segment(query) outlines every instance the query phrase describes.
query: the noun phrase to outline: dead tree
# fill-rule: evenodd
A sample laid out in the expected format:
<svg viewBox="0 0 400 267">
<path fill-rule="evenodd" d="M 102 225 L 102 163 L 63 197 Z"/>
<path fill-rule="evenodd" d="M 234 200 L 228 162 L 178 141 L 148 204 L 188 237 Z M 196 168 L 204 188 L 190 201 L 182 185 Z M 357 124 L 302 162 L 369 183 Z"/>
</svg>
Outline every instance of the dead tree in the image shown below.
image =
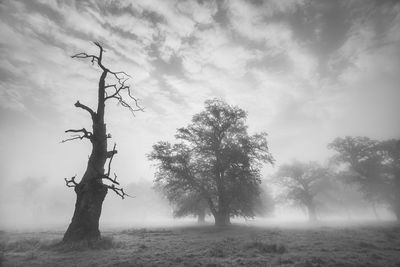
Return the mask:
<svg viewBox="0 0 400 267">
<path fill-rule="evenodd" d="M 69 179 L 65 178 L 66 186 L 73 187 L 77 195 L 74 213 L 70 224 L 63 238 L 63 242 L 71 242 L 83 240 L 91 241 L 100 239 L 99 222 L 103 202 L 109 188 L 123 199 L 128 196 L 120 186 L 115 174 L 111 178 L 111 164 L 114 156 L 117 152 L 115 143 L 113 149 L 109 151 L 107 147 L 107 140 L 112 136 L 106 132 L 106 125 L 104 121 L 105 107 L 106 102 L 114 100 L 119 104 L 127 108 L 133 113 L 142 109 L 138 104 L 137 99 L 132 96 L 130 88 L 126 83 L 130 76 L 123 72 L 114 72 L 104 66 L 102 61 L 104 52 L 103 47 L 97 42 L 93 42 L 99 49 L 99 55 L 92 55 L 85 53 L 76 54 L 71 58 L 86 59 L 91 60 L 91 63 L 99 67 L 102 73 L 99 79 L 98 90 L 98 96 L 97 111 L 77 101 L 74 106 L 89 113 L 92 120 L 92 131 L 85 129 L 69 129 L 64 132 L 74 134 L 69 138 L 61 142 L 86 139 L 90 141 L 92 145 L 92 150 L 90 155 L 85 173 L 79 183 L 75 181 L 75 176 Z M 106 80 L 114 80 L 111 84 L 106 84 Z M 125 99 L 132 100 L 133 105 L 129 104 Z M 108 159 L 107 170 L 104 169 Z"/>
</svg>

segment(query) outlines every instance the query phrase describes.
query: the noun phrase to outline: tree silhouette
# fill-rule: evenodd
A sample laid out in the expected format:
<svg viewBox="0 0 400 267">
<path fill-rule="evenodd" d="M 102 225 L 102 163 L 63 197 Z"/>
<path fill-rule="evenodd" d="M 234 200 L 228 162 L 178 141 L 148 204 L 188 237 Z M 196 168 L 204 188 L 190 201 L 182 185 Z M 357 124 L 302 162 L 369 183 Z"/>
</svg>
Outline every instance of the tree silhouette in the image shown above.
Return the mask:
<svg viewBox="0 0 400 267">
<path fill-rule="evenodd" d="M 346 172 L 345 176 L 349 182 L 358 184 L 366 200 L 374 204 L 378 202 L 382 202 L 389 205 L 400 222 L 400 140 L 393 140 L 379 141 L 371 139 L 367 137 L 355 137 L 347 136 L 343 138 L 337 138 L 327 146 L 336 151 L 336 155 L 334 155 L 332 160 L 337 164 L 343 164 L 347 166 Z"/>
<path fill-rule="evenodd" d="M 296 161 L 291 164 L 281 165 L 274 177 L 274 182 L 282 186 L 283 192 L 282 191 L 279 197 L 287 201 L 291 201 L 295 204 L 306 207 L 308 212 L 309 220 L 312 221 L 317 221 L 315 196 L 322 191 L 325 187 L 329 173 L 327 169 L 314 162 L 306 163 Z"/>
<path fill-rule="evenodd" d="M 250 136 L 247 132 L 247 126 L 245 125 L 246 113 L 241 108 L 230 106 L 222 101 L 213 99 L 205 102 L 205 110 L 193 116 L 192 122 L 188 127 L 178 129 L 176 138 L 181 142 L 173 145 L 167 142 L 160 142 L 154 145 L 149 158 L 158 162 L 158 171 L 156 175 L 156 182 L 162 184 L 167 191 L 174 192 L 183 191 L 189 195 L 198 195 L 207 201 L 208 208 L 215 219 L 215 224 L 223 226 L 230 223 L 230 217 L 235 216 L 254 217 L 254 208 L 260 200 L 260 165 L 265 162 L 272 163 L 273 159 L 269 151 L 265 133 L 257 134 Z"/>
<path fill-rule="evenodd" d="M 131 94 L 130 86 L 126 84 L 130 76 L 123 72 L 114 72 L 103 65 L 103 60 L 104 48 L 97 42 L 93 42 L 99 49 L 99 55 L 92 55 L 85 53 L 78 53 L 71 58 L 88 59 L 101 69 L 101 75 L 99 79 L 97 109 L 95 110 L 77 101 L 75 107 L 82 109 L 89 113 L 92 120 L 92 132 L 85 128 L 79 129 L 69 129 L 64 132 L 74 134 L 69 138 L 62 141 L 63 142 L 87 139 L 92 143 L 92 149 L 85 172 L 79 183 L 75 180 L 76 176 L 69 179 L 65 178 L 67 187 L 73 187 L 77 195 L 74 213 L 70 224 L 64 235 L 63 242 L 69 242 L 83 240 L 91 241 L 100 239 L 99 220 L 101 213 L 103 201 L 109 189 L 113 191 L 122 198 L 128 196 L 119 185 L 116 173 L 112 177 L 111 170 L 111 165 L 114 156 L 117 152 L 115 143 L 111 151 L 107 147 L 107 140 L 112 136 L 106 132 L 106 125 L 104 120 L 105 110 L 105 105 L 107 101 L 116 100 L 118 104 L 128 109 L 132 112 L 142 110 L 137 101 Z M 108 77 L 112 81 L 111 85 L 105 82 Z M 134 105 L 129 104 L 125 99 L 129 99 L 133 101 Z M 108 159 L 107 171 L 105 165 Z"/>
</svg>

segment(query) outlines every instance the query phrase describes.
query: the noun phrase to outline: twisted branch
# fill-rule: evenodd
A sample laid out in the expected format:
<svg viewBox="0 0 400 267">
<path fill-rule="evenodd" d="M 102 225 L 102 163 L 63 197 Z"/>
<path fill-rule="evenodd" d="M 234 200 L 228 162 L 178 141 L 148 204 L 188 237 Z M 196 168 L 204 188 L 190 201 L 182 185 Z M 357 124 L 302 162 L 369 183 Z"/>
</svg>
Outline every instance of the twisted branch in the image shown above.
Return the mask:
<svg viewBox="0 0 400 267">
<path fill-rule="evenodd" d="M 69 179 L 65 178 L 64 179 L 66 183 L 66 186 L 69 187 L 74 187 L 78 185 L 79 184 L 75 182 L 76 175 L 72 177 L 68 180 Z"/>
<path fill-rule="evenodd" d="M 110 185 L 112 186 L 106 185 L 107 188 L 112 190 L 123 199 L 125 198 L 125 196 L 133 198 L 135 197 L 129 195 L 124 192 L 123 188 L 117 188 L 114 184 Z"/>
<path fill-rule="evenodd" d="M 82 140 L 83 138 L 87 138 L 87 139 L 91 140 L 93 136 L 92 132 L 88 131 L 84 128 L 80 129 L 69 129 L 64 132 L 66 133 L 70 133 L 68 132 L 77 133 L 83 133 L 83 135 L 72 135 L 72 137 L 67 139 L 62 140 L 61 143 L 65 143 L 65 142 L 79 139 Z"/>
</svg>

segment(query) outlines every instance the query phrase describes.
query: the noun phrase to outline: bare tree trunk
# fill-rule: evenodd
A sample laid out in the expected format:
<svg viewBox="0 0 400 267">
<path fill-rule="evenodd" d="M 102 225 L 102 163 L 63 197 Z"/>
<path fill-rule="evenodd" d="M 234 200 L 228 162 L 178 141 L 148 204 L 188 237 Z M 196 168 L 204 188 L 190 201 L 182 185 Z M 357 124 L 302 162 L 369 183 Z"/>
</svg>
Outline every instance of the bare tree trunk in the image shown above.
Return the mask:
<svg viewBox="0 0 400 267">
<path fill-rule="evenodd" d="M 103 48 L 99 43 L 95 42 L 100 51 L 98 56 L 80 53 L 71 57 L 78 58 L 91 59 L 91 63 L 96 63 L 102 70 L 98 86 L 98 99 L 96 112 L 89 107 L 77 101 L 75 106 L 84 110 L 90 114 L 92 121 L 92 133 L 84 129 L 72 129 L 65 131 L 72 133 L 82 133 L 62 142 L 79 139 L 89 139 L 92 144 L 92 150 L 88 162 L 86 170 L 80 182 L 76 184 L 74 176 L 69 180 L 65 179 L 67 187 L 74 187 L 77 196 L 76 200 L 75 209 L 70 225 L 64 235 L 63 242 L 70 242 L 84 240 L 92 241 L 100 239 L 99 222 L 103 202 L 108 191 L 110 189 L 123 198 L 128 195 L 124 192 L 122 188 L 118 188 L 117 176 L 110 178 L 110 170 L 113 157 L 117 152 L 114 147 L 112 151 L 107 151 L 107 141 L 106 124 L 104 123 L 105 105 L 106 101 L 112 99 L 117 100 L 119 104 L 127 108 L 132 112 L 142 110 L 137 104 L 137 101 L 131 94 L 129 86 L 125 84 L 128 75 L 123 72 L 113 72 L 103 66 L 102 62 Z M 126 92 L 129 98 L 135 101 L 137 109 L 133 109 L 123 98 L 121 92 Z M 116 80 L 115 84 L 106 85 L 105 81 L 108 73 Z M 107 173 L 104 166 L 109 158 Z M 106 94 L 107 88 L 114 90 Z M 102 183 L 106 179 L 111 185 Z"/>
<path fill-rule="evenodd" d="M 100 239 L 99 222 L 103 202 L 108 190 L 102 181 L 102 176 L 104 173 L 104 168 L 107 158 L 107 143 L 106 128 L 101 118 L 100 122 L 94 121 L 93 124 L 92 152 L 88 162 L 88 165 L 85 173 L 80 183 L 75 186 L 75 191 L 77 196 L 76 200 L 75 209 L 71 222 L 64 236 L 63 241 L 66 242 L 84 240 L 96 240 Z"/>
<path fill-rule="evenodd" d="M 200 224 L 204 224 L 205 222 L 205 218 L 206 214 L 205 209 L 201 209 L 203 210 L 199 211 L 198 216 L 198 221 L 196 221 Z"/>
</svg>

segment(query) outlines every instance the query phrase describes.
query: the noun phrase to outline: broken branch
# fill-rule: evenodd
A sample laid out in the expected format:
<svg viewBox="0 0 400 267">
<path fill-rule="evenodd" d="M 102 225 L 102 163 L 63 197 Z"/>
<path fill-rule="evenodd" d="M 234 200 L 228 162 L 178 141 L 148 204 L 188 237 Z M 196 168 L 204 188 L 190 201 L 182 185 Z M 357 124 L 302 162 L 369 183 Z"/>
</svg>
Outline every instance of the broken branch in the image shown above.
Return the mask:
<svg viewBox="0 0 400 267">
<path fill-rule="evenodd" d="M 106 185 L 107 188 L 112 190 L 123 199 L 125 198 L 125 196 L 133 198 L 135 197 L 129 195 L 124 192 L 123 188 L 117 188 L 114 184 L 110 185 L 112 186 Z"/>
<path fill-rule="evenodd" d="M 87 131 L 85 128 L 81 128 L 83 129 L 69 129 L 64 132 L 69 133 L 69 132 L 76 133 L 83 133 L 83 135 L 74 135 L 70 138 L 62 140 L 61 143 L 63 143 L 69 141 L 80 139 L 81 141 L 84 138 L 91 139 L 93 135 L 92 132 Z"/>
<path fill-rule="evenodd" d="M 91 114 L 92 118 L 94 118 L 96 114 L 91 108 L 83 104 L 82 104 L 78 101 L 74 104 L 76 108 L 77 107 L 83 109 L 87 111 Z"/>
<path fill-rule="evenodd" d="M 79 184 L 75 182 L 76 175 L 72 177 L 68 180 L 69 179 L 65 178 L 64 179 L 66 183 L 66 186 L 69 187 L 74 187 L 78 185 Z"/>
</svg>

